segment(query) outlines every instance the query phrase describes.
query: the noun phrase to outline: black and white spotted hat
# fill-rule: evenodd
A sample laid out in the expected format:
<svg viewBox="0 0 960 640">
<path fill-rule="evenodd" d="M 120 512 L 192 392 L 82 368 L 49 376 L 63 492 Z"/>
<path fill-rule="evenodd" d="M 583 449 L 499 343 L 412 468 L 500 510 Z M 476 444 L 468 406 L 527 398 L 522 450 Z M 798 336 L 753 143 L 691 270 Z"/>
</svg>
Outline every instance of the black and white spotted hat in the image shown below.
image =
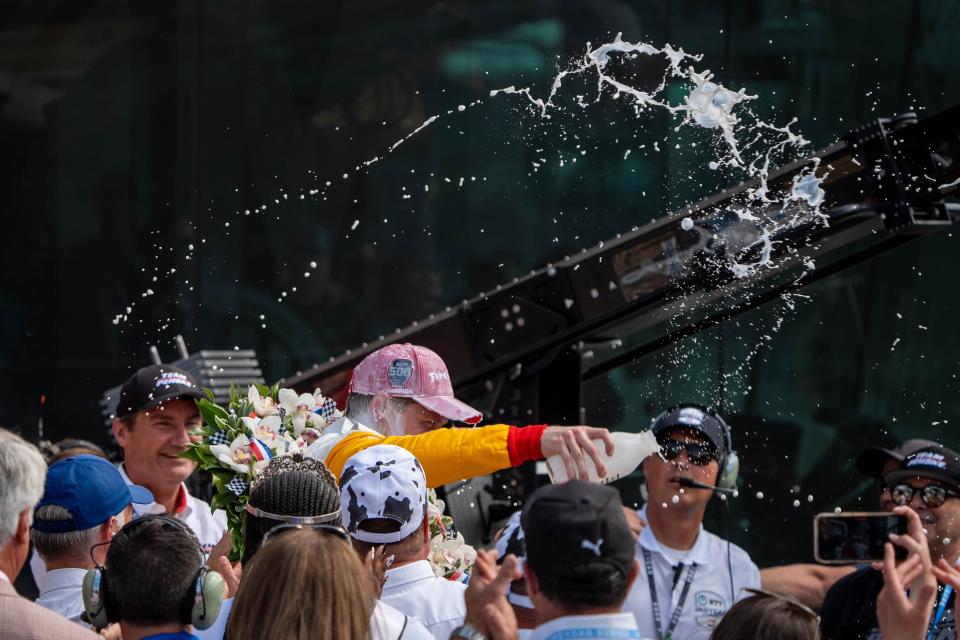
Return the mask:
<svg viewBox="0 0 960 640">
<path fill-rule="evenodd" d="M 427 489 L 425 475 L 420 463 L 408 450 L 392 445 L 378 445 L 359 452 L 347 460 L 340 478 L 342 522 L 350 535 L 360 541 L 376 544 L 390 544 L 402 540 L 411 534 L 422 524 L 427 504 Z M 363 527 L 364 521 L 383 518 L 399 523 L 399 530 L 386 533 L 366 531 Z"/>
</svg>

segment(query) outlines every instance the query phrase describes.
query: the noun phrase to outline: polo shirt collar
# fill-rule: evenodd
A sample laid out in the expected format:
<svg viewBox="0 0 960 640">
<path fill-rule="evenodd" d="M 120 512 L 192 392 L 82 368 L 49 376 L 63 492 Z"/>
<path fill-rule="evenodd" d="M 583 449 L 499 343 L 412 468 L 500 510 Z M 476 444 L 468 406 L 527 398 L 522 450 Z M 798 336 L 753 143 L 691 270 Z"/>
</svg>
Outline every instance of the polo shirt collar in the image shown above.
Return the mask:
<svg viewBox="0 0 960 640">
<path fill-rule="evenodd" d="M 48 571 L 45 575 L 44 586 L 41 595 L 63 588 L 80 588 L 87 571 L 86 569 L 76 568 L 64 568 Z"/>
<path fill-rule="evenodd" d="M 711 563 L 714 559 L 710 553 L 708 537 L 705 533 L 701 522 L 696 540 L 693 547 L 686 556 L 686 563 L 695 563 L 699 565 L 706 565 Z M 649 525 L 644 527 L 637 541 L 637 545 L 653 553 L 662 553 L 662 546 L 655 536 L 652 528 Z M 647 518 L 647 505 L 645 504 L 637 513 L 646 522 L 650 522 Z"/>
<path fill-rule="evenodd" d="M 419 560 L 396 568 L 392 568 L 386 571 L 386 580 L 383 591 L 386 592 L 412 583 L 424 580 L 432 580 L 436 577 L 430 564 L 427 560 Z"/>
<path fill-rule="evenodd" d="M 173 515 L 183 518 L 188 517 L 192 510 L 190 503 L 191 497 L 184 483 L 181 483 L 179 489 L 175 502 Z M 132 503 L 135 518 L 145 515 L 160 514 L 165 514 L 163 507 L 154 501 L 152 504 L 142 504 Z M 124 463 L 121 462 L 117 467 L 121 474 L 124 480 L 128 484 L 134 484 L 130 479 L 126 473 Z"/>
</svg>

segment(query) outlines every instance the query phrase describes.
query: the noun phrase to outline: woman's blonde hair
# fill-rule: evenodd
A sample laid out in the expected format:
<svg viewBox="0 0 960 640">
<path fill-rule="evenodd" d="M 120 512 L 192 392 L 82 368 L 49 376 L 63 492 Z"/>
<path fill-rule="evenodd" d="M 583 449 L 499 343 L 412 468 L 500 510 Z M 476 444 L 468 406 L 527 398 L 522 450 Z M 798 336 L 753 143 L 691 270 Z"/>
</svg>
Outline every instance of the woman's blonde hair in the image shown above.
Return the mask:
<svg viewBox="0 0 960 640">
<path fill-rule="evenodd" d="M 263 546 L 244 569 L 241 584 L 229 618 L 226 636 L 230 640 L 257 640 L 263 638 L 280 638 L 292 640 L 366 640 L 370 634 L 370 621 L 374 603 L 372 583 L 356 554 L 349 543 L 329 533 L 317 530 L 302 529 L 282 533 Z"/>
</svg>

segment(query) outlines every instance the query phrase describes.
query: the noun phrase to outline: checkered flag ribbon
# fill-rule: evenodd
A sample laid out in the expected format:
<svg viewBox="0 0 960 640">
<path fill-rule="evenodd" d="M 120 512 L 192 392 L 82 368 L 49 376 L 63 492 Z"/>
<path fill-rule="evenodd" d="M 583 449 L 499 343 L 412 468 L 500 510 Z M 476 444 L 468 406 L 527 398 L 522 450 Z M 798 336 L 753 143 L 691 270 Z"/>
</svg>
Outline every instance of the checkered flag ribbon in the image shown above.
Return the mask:
<svg viewBox="0 0 960 640">
<path fill-rule="evenodd" d="M 226 488 L 238 496 L 242 495 L 246 490 L 248 485 L 246 481 L 239 476 L 235 476 L 231 481 L 226 484 Z"/>
<path fill-rule="evenodd" d="M 314 411 L 329 422 L 332 420 L 337 412 L 336 402 L 330 398 L 326 398 L 321 406 Z"/>
<path fill-rule="evenodd" d="M 224 431 L 218 431 L 213 434 L 209 437 L 209 441 L 211 445 L 225 445 L 230 443 L 230 440 L 227 435 Z"/>
</svg>

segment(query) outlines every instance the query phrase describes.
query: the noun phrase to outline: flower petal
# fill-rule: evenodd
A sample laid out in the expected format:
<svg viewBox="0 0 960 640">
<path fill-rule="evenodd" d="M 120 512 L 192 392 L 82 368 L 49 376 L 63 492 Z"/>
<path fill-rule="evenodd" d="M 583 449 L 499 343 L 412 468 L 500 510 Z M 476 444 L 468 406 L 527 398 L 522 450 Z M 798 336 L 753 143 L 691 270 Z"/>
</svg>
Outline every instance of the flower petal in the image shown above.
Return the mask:
<svg viewBox="0 0 960 640">
<path fill-rule="evenodd" d="M 279 389 L 278 398 L 280 404 L 287 413 L 291 413 L 296 411 L 299 398 L 295 391 L 288 389 Z"/>
</svg>

